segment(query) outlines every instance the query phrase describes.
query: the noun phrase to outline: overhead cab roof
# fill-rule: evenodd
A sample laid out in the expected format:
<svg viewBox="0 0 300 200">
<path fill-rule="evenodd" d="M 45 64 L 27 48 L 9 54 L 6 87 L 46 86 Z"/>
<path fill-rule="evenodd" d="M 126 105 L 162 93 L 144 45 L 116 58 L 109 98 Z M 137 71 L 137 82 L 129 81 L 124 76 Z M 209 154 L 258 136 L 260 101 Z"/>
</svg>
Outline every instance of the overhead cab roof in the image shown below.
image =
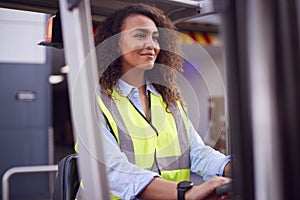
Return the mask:
<svg viewBox="0 0 300 200">
<path fill-rule="evenodd" d="M 201 2 L 189 0 L 108 0 L 90 0 L 93 21 L 97 22 L 97 21 L 101 22 L 104 18 L 112 13 L 116 10 L 131 4 L 138 3 L 143 3 L 155 5 L 164 11 L 167 16 L 174 22 L 179 21 L 193 17 L 203 14 L 201 7 L 208 1 L 201 1 Z M 0 3 L 0 7 L 23 10 L 46 13 L 51 14 L 55 14 L 59 9 L 59 5 L 58 0 L 3 0 Z M 75 0 L 71 1 L 69 2 L 76 2 Z M 80 2 L 80 0 L 77 1 Z"/>
</svg>

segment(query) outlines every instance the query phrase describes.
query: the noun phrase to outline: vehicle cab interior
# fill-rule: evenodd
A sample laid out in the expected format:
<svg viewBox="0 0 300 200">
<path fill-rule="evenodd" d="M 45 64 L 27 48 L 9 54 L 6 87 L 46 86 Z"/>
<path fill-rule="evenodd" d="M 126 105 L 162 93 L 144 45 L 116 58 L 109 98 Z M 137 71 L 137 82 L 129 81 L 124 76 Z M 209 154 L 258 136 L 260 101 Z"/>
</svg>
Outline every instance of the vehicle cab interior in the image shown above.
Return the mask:
<svg viewBox="0 0 300 200">
<path fill-rule="evenodd" d="M 2 44 L 0 50 L 0 88 L 1 94 L 0 133 L 1 157 L 0 172 L 2 180 L 1 196 L 3 200 L 21 200 L 75 199 L 78 191 L 83 187 L 82 199 L 109 199 L 109 185 L 105 168 L 102 145 L 102 137 L 93 113 L 95 96 L 92 90 L 98 82 L 97 71 L 97 62 L 94 38 L 106 17 L 110 16 L 114 11 L 132 4 L 143 3 L 157 6 L 169 17 L 177 28 L 179 35 L 178 39 L 184 59 L 184 71 L 178 81 L 184 98 L 190 106 L 189 113 L 196 130 L 206 144 L 226 155 L 231 155 L 232 163 L 232 182 L 215 192 L 230 192 L 230 199 L 253 200 L 266 200 L 297 199 L 300 182 L 300 134 L 300 105 L 299 77 L 300 73 L 300 2 L 296 0 L 287 1 L 283 0 L 151 0 L 53 0 L 49 1 L 39 0 L 1 0 L 0 5 L 0 40 Z M 196 175 L 192 175 L 194 183 L 200 184 L 204 180 Z M 81 181 L 84 176 L 84 187 Z"/>
</svg>

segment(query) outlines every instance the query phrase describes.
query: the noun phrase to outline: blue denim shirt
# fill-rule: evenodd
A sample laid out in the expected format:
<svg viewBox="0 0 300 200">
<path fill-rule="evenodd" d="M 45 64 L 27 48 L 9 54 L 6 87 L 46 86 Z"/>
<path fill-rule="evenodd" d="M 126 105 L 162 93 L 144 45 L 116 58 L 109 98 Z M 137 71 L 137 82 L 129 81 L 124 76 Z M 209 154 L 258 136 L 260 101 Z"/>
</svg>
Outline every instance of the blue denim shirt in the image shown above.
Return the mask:
<svg viewBox="0 0 300 200">
<path fill-rule="evenodd" d="M 143 169 L 129 162 L 124 154 L 120 150 L 114 137 L 109 130 L 108 126 L 104 126 L 104 140 L 103 145 L 105 150 L 104 153 L 105 154 L 108 179 L 111 191 L 114 195 L 118 196 L 122 199 L 133 199 L 151 182 L 154 177 L 160 177 L 160 175 L 156 173 Z M 226 156 L 206 145 L 205 144 L 193 126 L 189 119 L 190 149 L 190 153 L 191 171 L 202 176 L 205 181 L 215 176 L 222 175 L 226 165 L 230 160 L 230 156 Z M 138 93 L 138 89 L 128 84 L 120 79 L 115 87 L 120 94 L 129 98 L 130 100 L 141 113 L 145 115 L 141 105 Z M 148 83 L 147 82 L 146 89 L 155 95 L 159 95 L 155 89 L 152 84 Z"/>
</svg>

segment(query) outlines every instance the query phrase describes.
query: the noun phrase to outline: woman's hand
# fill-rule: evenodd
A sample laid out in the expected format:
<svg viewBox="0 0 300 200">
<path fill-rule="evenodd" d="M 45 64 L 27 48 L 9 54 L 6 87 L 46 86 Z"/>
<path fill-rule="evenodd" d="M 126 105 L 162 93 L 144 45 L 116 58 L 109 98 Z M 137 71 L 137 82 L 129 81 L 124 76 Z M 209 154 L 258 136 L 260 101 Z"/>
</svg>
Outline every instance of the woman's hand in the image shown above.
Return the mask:
<svg viewBox="0 0 300 200">
<path fill-rule="evenodd" d="M 216 176 L 211 179 L 207 181 L 200 185 L 196 186 L 195 186 L 191 189 L 187 191 L 185 195 L 185 199 L 190 200 L 202 200 L 206 199 L 210 200 L 217 199 L 229 199 L 228 195 L 217 196 L 214 192 L 217 187 L 231 181 L 231 179 L 226 177 L 220 177 Z"/>
</svg>

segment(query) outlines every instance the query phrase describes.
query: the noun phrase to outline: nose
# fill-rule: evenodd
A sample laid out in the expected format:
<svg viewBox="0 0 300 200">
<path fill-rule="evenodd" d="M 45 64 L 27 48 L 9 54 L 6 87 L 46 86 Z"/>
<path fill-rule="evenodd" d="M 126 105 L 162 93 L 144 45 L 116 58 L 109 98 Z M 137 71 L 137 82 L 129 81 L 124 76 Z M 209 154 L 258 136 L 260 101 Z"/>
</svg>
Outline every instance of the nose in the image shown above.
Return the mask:
<svg viewBox="0 0 300 200">
<path fill-rule="evenodd" d="M 156 48 L 156 45 L 152 38 L 153 37 L 147 37 L 149 38 L 145 41 L 144 48 L 151 49 Z"/>
</svg>

